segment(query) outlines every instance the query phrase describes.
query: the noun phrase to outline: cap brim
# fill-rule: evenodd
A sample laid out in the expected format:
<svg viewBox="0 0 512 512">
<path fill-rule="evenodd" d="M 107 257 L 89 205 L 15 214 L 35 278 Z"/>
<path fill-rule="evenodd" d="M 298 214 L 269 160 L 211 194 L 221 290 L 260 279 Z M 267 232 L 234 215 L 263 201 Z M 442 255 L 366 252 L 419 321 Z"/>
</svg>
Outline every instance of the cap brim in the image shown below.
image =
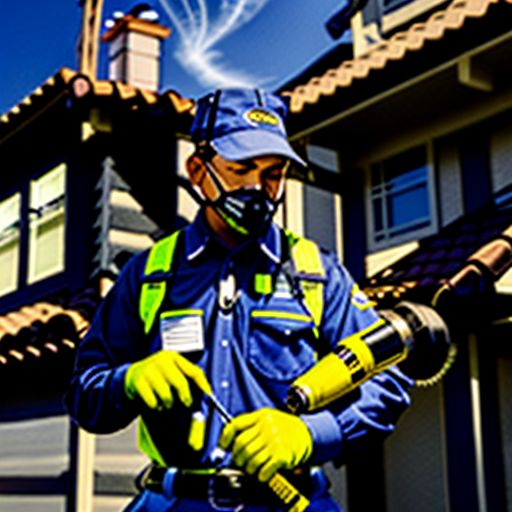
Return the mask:
<svg viewBox="0 0 512 512">
<path fill-rule="evenodd" d="M 245 160 L 265 155 L 277 155 L 289 158 L 301 166 L 307 167 L 306 163 L 292 148 L 286 139 L 279 135 L 265 130 L 244 130 L 231 133 L 222 137 L 216 138 L 210 142 L 216 152 L 226 160 L 234 161 Z"/>
</svg>

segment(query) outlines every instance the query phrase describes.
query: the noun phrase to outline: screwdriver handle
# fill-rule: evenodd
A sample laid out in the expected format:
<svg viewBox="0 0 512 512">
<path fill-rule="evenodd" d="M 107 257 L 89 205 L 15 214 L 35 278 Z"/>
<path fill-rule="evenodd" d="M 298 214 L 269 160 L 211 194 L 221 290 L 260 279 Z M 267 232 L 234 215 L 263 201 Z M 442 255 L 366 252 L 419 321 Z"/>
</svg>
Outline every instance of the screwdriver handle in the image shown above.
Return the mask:
<svg viewBox="0 0 512 512">
<path fill-rule="evenodd" d="M 304 512 L 308 507 L 310 503 L 306 497 L 283 476 L 279 473 L 276 473 L 267 483 L 270 488 L 285 505 L 289 512 Z"/>
<path fill-rule="evenodd" d="M 310 504 L 309 500 L 299 492 L 299 490 L 288 481 L 284 476 L 279 473 L 277 473 L 266 483 L 272 491 L 285 505 L 289 512 L 304 512 Z M 211 393 L 206 395 L 225 423 L 228 423 L 234 418 L 225 408 L 215 394 Z"/>
</svg>

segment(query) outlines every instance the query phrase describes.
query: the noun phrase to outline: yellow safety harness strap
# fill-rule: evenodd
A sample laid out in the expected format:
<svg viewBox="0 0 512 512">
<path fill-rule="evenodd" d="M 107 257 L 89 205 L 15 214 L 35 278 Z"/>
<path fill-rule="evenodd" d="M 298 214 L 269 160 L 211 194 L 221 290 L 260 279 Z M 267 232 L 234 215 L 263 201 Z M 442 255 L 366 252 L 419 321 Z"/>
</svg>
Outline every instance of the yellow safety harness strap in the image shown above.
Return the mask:
<svg viewBox="0 0 512 512">
<path fill-rule="evenodd" d="M 321 325 L 324 306 L 324 288 L 326 275 L 319 248 L 316 243 L 308 239 L 298 236 L 291 232 L 286 230 L 285 232 L 288 239 L 292 261 L 294 266 L 295 274 L 301 284 L 301 288 L 304 295 L 304 302 L 317 328 Z"/>
<path fill-rule="evenodd" d="M 143 282 L 139 302 L 139 311 L 140 317 L 144 325 L 144 333 L 148 334 L 154 323 L 157 314 L 165 296 L 166 290 L 166 282 L 164 278 L 153 282 Z M 180 231 L 177 231 L 154 244 L 149 253 L 144 272 L 145 277 L 157 273 L 165 273 L 170 271 L 174 254 Z M 156 446 L 142 417 L 139 417 L 138 432 L 138 441 L 139 449 L 159 465 L 165 466 L 165 461 Z"/>
<path fill-rule="evenodd" d="M 142 285 L 139 306 L 139 311 L 140 317 L 144 325 L 144 331 L 147 335 L 152 327 L 156 316 L 165 296 L 166 288 L 166 281 L 162 279 L 154 282 L 144 282 Z M 154 244 L 149 253 L 145 268 L 144 275 L 149 276 L 155 273 L 160 272 L 164 273 L 170 270 L 175 249 L 180 231 L 177 231 Z"/>
</svg>

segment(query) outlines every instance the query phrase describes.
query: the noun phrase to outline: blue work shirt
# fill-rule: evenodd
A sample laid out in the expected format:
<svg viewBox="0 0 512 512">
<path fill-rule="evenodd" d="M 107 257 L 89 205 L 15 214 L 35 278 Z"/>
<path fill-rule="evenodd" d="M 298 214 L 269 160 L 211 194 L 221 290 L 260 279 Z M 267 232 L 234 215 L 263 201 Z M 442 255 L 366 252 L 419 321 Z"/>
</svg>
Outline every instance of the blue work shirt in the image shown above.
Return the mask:
<svg viewBox="0 0 512 512">
<path fill-rule="evenodd" d="M 89 330 L 78 349 L 75 371 L 67 398 L 70 415 L 87 431 L 109 434 L 126 426 L 140 414 L 165 465 L 180 467 L 209 466 L 212 452 L 217 445 L 223 425 L 221 418 L 198 396 L 195 408 L 201 408 L 207 417 L 205 449 L 197 454 L 188 445 L 191 410 L 176 401 L 170 410 L 152 411 L 136 400 L 129 400 L 124 391 L 125 372 L 130 364 L 164 348 L 178 350 L 203 369 L 215 393 L 228 411 L 234 416 L 266 407 L 284 409 L 284 397 L 291 383 L 317 362 L 318 353 L 333 347 L 342 339 L 369 327 L 377 321 L 377 315 L 345 269 L 332 254 L 322 251 L 321 255 L 326 273 L 323 317 L 320 328 L 322 344 L 318 341 L 311 316 L 284 270 L 286 240 L 281 229 L 273 224 L 264 236 L 229 251 L 213 234 L 200 213 L 180 236 L 168 282 L 166 296 L 151 332 L 146 337 L 139 313 L 139 297 L 148 251 L 138 254 L 126 265 L 114 286 L 100 306 Z M 319 464 L 332 460 L 341 463 L 365 442 L 382 437 L 392 431 L 399 416 L 409 404 L 407 389 L 411 382 L 394 367 L 378 375 L 362 385 L 350 400 L 341 400 L 322 410 L 302 415 L 312 435 L 314 448 L 309 464 Z M 236 282 L 235 302 L 231 309 L 223 311 L 219 304 L 219 288 L 228 275 L 233 275 Z M 274 292 L 268 294 L 255 291 L 255 274 L 272 275 Z"/>
</svg>

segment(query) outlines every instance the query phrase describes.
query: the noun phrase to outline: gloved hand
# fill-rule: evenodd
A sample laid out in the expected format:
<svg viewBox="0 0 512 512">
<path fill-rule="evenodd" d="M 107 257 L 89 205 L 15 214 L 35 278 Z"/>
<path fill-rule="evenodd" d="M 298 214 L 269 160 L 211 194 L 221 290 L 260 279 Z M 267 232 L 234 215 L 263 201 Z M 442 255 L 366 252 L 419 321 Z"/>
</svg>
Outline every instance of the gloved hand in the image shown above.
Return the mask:
<svg viewBox="0 0 512 512">
<path fill-rule="evenodd" d="M 211 393 L 211 387 L 202 369 L 189 361 L 177 352 L 166 350 L 162 350 L 130 365 L 125 375 L 124 388 L 127 395 L 132 400 L 137 394 L 150 409 L 157 409 L 162 406 L 168 409 L 172 407 L 176 395 L 183 404 L 189 408 L 192 404 L 192 396 L 189 379 L 194 382 L 204 393 Z"/>
<path fill-rule="evenodd" d="M 307 425 L 298 417 L 272 408 L 264 408 L 253 412 L 240 415 L 233 419 L 223 430 L 220 441 L 220 448 L 231 451 L 235 464 L 243 468 L 250 474 L 257 473 L 259 480 L 263 482 L 268 481 L 279 469 L 293 469 L 306 461 L 312 453 L 313 441 Z"/>
</svg>

